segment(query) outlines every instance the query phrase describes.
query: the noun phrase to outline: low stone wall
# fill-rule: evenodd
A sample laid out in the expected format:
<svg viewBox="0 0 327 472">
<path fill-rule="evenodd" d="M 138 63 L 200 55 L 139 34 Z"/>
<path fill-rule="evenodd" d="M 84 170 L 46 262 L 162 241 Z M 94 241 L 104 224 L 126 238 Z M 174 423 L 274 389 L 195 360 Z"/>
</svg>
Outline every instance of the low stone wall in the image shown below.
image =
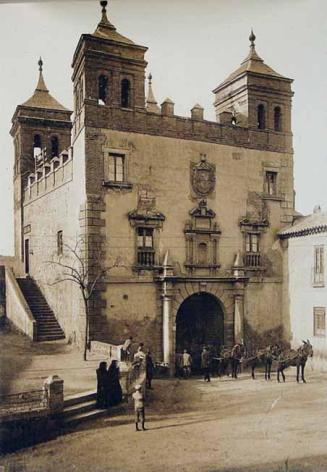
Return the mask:
<svg viewBox="0 0 327 472">
<path fill-rule="evenodd" d="M 98 357 L 102 359 L 109 359 L 113 360 L 114 359 L 120 361 L 121 359 L 121 345 L 116 345 L 102 342 L 98 341 L 91 341 L 90 344 L 90 352 L 94 358 L 94 356 Z"/>
<path fill-rule="evenodd" d="M 9 395 L 7 397 L 17 397 L 17 403 L 15 403 L 13 398 L 8 403 L 7 409 L 3 408 L 0 415 L 0 453 L 10 452 L 20 448 L 30 446 L 38 442 L 44 441 L 56 436 L 61 429 L 62 423 L 60 413 L 62 412 L 64 403 L 63 388 L 63 380 L 56 376 L 51 376 L 45 380 L 41 393 L 42 397 L 41 402 L 32 409 L 28 399 L 28 392 L 23 392 L 26 399 L 26 409 L 21 401 L 21 394 Z M 3 403 L 6 398 L 2 398 Z M 34 392 L 29 393 L 34 394 Z"/>
<path fill-rule="evenodd" d="M 6 316 L 15 326 L 34 341 L 37 336 L 37 324 L 27 303 L 22 293 L 11 268 L 7 266 L 5 271 L 6 297 Z"/>
</svg>

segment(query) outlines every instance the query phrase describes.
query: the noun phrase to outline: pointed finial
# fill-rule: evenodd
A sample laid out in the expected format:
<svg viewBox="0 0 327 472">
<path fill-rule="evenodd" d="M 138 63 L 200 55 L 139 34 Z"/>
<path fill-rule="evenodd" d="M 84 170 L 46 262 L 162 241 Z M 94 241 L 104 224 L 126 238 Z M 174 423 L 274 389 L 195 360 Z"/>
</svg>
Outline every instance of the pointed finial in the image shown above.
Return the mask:
<svg viewBox="0 0 327 472">
<path fill-rule="evenodd" d="M 152 75 L 153 74 L 149 73 L 148 80 L 149 80 L 149 84 L 151 84 L 152 79 Z"/>
<path fill-rule="evenodd" d="M 100 4 L 102 8 L 102 16 L 101 23 L 108 23 L 108 17 L 107 19 L 106 9 L 108 2 L 105 0 L 101 0 L 100 3 Z"/>
<path fill-rule="evenodd" d="M 42 72 L 43 68 L 43 62 L 41 57 L 40 56 L 38 63 L 39 67 L 39 71 Z"/>
<path fill-rule="evenodd" d="M 251 45 L 249 46 L 253 47 L 255 46 L 255 42 L 256 38 L 255 33 L 254 35 L 253 30 L 251 27 L 251 33 L 249 37 L 249 38 Z"/>
</svg>

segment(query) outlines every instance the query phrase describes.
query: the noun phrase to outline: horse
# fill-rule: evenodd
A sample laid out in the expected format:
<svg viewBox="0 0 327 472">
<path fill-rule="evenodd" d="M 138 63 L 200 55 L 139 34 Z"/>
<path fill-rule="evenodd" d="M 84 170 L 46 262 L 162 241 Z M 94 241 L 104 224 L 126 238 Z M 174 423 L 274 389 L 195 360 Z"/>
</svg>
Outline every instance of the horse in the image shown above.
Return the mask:
<svg viewBox="0 0 327 472">
<path fill-rule="evenodd" d="M 305 341 L 303 339 L 303 345 L 296 350 L 292 350 L 286 354 L 281 352 L 279 356 L 277 368 L 277 381 L 280 382 L 280 373 L 285 383 L 285 377 L 284 370 L 291 366 L 296 366 L 296 379 L 299 384 L 299 378 L 301 373 L 301 378 L 303 383 L 307 383 L 304 377 L 304 372 L 306 363 L 308 358 L 313 356 L 313 348 L 309 340 Z M 287 355 L 287 357 L 284 356 Z"/>
<path fill-rule="evenodd" d="M 241 358 L 241 362 L 243 366 L 251 368 L 251 373 L 252 379 L 255 379 L 255 369 L 259 364 L 263 363 L 265 368 L 265 380 L 271 380 L 271 371 L 272 363 L 278 352 L 278 346 L 272 346 L 270 345 L 265 348 L 257 350 L 251 355 L 247 358 Z"/>
</svg>

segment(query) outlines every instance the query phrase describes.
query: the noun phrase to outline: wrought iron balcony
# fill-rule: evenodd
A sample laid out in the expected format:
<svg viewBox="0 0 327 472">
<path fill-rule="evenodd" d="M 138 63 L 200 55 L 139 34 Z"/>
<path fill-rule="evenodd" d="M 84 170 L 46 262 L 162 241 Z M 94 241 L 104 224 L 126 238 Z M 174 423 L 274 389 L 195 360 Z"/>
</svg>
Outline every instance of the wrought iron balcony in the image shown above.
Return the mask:
<svg viewBox="0 0 327 472">
<path fill-rule="evenodd" d="M 152 249 L 138 249 L 137 258 L 137 264 L 138 266 L 149 267 L 153 267 L 155 264 L 155 251 Z"/>
<path fill-rule="evenodd" d="M 245 257 L 245 266 L 251 268 L 260 269 L 261 267 L 261 254 L 257 252 L 246 252 Z"/>
</svg>

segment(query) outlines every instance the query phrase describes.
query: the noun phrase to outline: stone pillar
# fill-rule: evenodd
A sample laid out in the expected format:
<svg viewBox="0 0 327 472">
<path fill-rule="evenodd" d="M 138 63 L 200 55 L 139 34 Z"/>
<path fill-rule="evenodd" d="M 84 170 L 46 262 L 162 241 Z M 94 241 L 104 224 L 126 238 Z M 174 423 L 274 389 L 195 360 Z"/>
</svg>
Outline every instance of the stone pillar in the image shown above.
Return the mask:
<svg viewBox="0 0 327 472">
<path fill-rule="evenodd" d="M 234 299 L 234 342 L 237 343 L 241 343 L 244 337 L 244 300 L 243 295 L 236 295 Z"/>
<path fill-rule="evenodd" d="M 47 378 L 44 382 L 43 386 L 45 397 L 47 400 L 48 408 L 53 412 L 58 412 L 62 411 L 64 403 L 64 381 L 60 377 L 56 375 L 52 375 Z"/>
<path fill-rule="evenodd" d="M 170 314 L 170 299 L 167 295 L 163 295 L 162 297 L 163 303 L 162 301 L 163 317 L 163 359 L 164 363 L 170 365 L 171 356 L 170 335 L 170 320 L 169 322 Z"/>
</svg>

